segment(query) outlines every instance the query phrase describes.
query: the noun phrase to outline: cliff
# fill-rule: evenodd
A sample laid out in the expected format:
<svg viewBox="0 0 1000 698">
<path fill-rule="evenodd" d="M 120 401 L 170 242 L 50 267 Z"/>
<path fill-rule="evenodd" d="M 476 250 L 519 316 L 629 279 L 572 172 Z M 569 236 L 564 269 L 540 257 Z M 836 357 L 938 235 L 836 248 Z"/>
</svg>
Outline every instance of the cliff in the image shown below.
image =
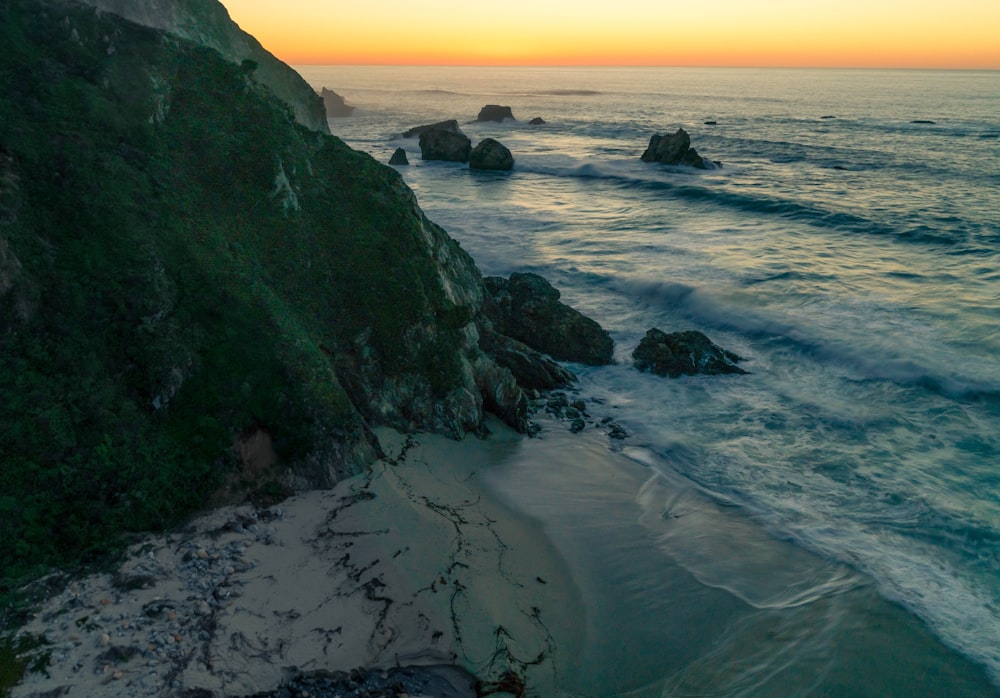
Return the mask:
<svg viewBox="0 0 1000 698">
<path fill-rule="evenodd" d="M 7 581 L 43 565 L 95 559 L 114 547 L 117 533 L 162 528 L 192 510 L 246 493 L 265 498 L 293 488 L 324 486 L 364 468 L 380 450 L 372 425 L 435 431 L 456 437 L 481 429 L 486 408 L 523 430 L 526 400 L 512 377 L 479 348 L 484 282 L 470 257 L 422 212 L 398 173 L 327 134 L 309 129 L 261 79 L 261 67 L 224 60 L 218 51 L 173 34 L 65 0 L 9 0 L 0 9 L 0 249 L 0 480 L 0 556 Z M 149 3 L 174 29 L 192 18 L 184 34 L 213 40 L 223 16 L 216 2 L 188 0 L 170 15 L 166 3 Z"/>
<path fill-rule="evenodd" d="M 293 108 L 297 120 L 311 129 L 329 133 L 324 104 L 318 95 L 293 69 L 269 52 L 252 36 L 243 31 L 233 22 L 224 6 L 214 0 L 78 0 L 101 11 L 114 13 L 139 25 L 163 30 L 201 45 L 216 49 L 227 60 L 241 65 L 246 59 L 256 64 L 255 78 Z"/>
</svg>

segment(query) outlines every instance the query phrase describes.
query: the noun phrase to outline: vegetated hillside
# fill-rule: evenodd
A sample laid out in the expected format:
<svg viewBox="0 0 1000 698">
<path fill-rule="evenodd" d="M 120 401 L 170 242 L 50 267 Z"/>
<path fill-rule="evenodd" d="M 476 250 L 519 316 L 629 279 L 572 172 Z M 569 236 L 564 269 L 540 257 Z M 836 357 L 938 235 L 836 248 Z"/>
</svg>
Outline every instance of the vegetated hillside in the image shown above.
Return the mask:
<svg viewBox="0 0 1000 698">
<path fill-rule="evenodd" d="M 438 227 L 426 220 L 397 172 L 294 120 L 291 109 L 256 81 L 252 62 L 237 66 L 210 49 L 78 4 L 56 0 L 5 0 L 0 6 L 0 266 L 0 576 L 9 582 L 42 566 L 89 560 L 115 547 L 116 533 L 165 527 L 224 491 L 328 484 L 363 467 L 378 453 L 369 422 L 459 434 L 480 428 L 484 401 L 515 424 L 523 398 L 510 376 L 479 351 L 474 319 L 481 304 L 482 281 L 470 258 Z M 261 453 L 239 456 L 240 440 L 264 446 Z"/>
</svg>

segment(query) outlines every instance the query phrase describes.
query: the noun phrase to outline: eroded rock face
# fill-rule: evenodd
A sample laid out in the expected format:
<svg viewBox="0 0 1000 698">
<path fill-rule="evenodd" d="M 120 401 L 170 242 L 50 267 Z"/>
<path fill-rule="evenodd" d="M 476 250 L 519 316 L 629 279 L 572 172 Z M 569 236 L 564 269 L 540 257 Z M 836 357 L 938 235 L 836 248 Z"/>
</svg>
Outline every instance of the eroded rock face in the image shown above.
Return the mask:
<svg viewBox="0 0 1000 698">
<path fill-rule="evenodd" d="M 491 138 L 487 138 L 482 141 L 471 151 L 469 161 L 470 167 L 474 169 L 503 171 L 513 169 L 514 159 L 509 149 L 499 142 Z"/>
<path fill-rule="evenodd" d="M 497 332 L 517 340 L 558 360 L 576 362 L 591 365 L 605 365 L 613 362 L 613 342 L 608 332 L 596 322 L 560 301 L 560 292 L 539 275 L 531 273 L 513 273 L 508 280 L 501 277 L 486 277 L 484 281 L 488 296 L 483 309 Z"/>
<path fill-rule="evenodd" d="M 714 169 L 722 164 L 705 159 L 699 155 L 695 149 L 691 147 L 690 135 L 680 127 L 675 133 L 667 135 L 653 135 L 647 148 L 640 157 L 645 162 L 657 162 L 669 165 L 684 165 L 702 169 Z"/>
<path fill-rule="evenodd" d="M 461 132 L 455 133 L 449 130 L 437 129 L 430 129 L 422 132 L 419 138 L 419 144 L 421 151 L 421 159 L 426 160 L 435 160 L 465 163 L 469 161 L 471 150 L 471 140 Z"/>
<path fill-rule="evenodd" d="M 323 86 L 321 93 L 321 97 L 324 103 L 327 115 L 330 117 L 346 117 L 351 115 L 355 111 L 355 107 L 347 104 L 342 96 L 335 92 Z"/>
<path fill-rule="evenodd" d="M 486 105 L 480 111 L 477 117 L 476 122 L 483 122 L 490 121 L 497 122 L 502 122 L 506 119 L 516 120 L 513 114 L 510 106 L 490 105 Z"/>
<path fill-rule="evenodd" d="M 736 354 L 721 348 L 711 342 L 707 336 L 697 331 L 685 331 L 668 334 L 656 328 L 651 328 L 647 333 L 633 353 L 634 365 L 641 371 L 648 371 L 661 376 L 678 377 L 682 375 L 709 374 L 747 374 L 745 370 L 735 364 L 743 359 Z"/>
<path fill-rule="evenodd" d="M 216 0 L 159 0 L 155 2 L 139 2 L 135 0 L 81 0 L 86 4 L 120 16 L 142 26 L 160 29 L 219 51 L 226 60 L 238 64 L 248 61 L 254 66 L 254 77 L 272 90 L 274 94 L 292 107 L 297 121 L 314 130 L 329 133 L 323 101 L 298 73 L 261 46 L 255 38 L 243 31 L 233 22 L 224 6 Z"/>
</svg>

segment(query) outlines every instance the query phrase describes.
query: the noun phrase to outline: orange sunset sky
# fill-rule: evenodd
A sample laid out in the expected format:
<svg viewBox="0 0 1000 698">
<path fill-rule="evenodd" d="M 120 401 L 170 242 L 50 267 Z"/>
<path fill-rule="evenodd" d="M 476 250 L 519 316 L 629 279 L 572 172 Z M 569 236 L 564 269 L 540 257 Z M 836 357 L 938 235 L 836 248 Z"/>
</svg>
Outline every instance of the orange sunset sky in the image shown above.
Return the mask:
<svg viewBox="0 0 1000 698">
<path fill-rule="evenodd" d="M 1000 69 L 1000 0 L 768 0 L 600 0 L 500 0 L 496 2 L 432 0 L 414 3 L 401 0 L 282 0 L 222 0 L 235 21 L 284 61 L 293 65 L 351 64 L 500 65 L 772 66 Z"/>
</svg>

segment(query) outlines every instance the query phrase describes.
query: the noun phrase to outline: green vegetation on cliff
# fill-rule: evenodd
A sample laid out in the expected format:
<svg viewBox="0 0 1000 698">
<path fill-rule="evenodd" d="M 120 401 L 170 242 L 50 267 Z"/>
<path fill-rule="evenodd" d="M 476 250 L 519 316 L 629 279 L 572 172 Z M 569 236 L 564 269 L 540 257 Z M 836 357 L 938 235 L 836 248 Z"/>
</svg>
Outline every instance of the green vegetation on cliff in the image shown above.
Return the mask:
<svg viewBox="0 0 1000 698">
<path fill-rule="evenodd" d="M 240 437 L 261 429 L 271 437 L 278 459 L 269 473 L 319 485 L 360 468 L 376 452 L 362 417 L 427 427 L 427 419 L 407 402 L 443 398 L 462 386 L 461 331 L 474 309 L 448 299 L 425 220 L 396 173 L 339 141 L 296 124 L 288 107 L 255 81 L 253 63 L 229 64 L 213 51 L 87 8 L 51 0 L 13 0 L 0 4 L 0 278 L 0 583 L 8 585 L 44 567 L 99 559 L 119 544 L 119 532 L 161 528 L 204 505 L 223 484 L 252 487 L 234 447 Z M 369 397 L 394 381 L 410 385 L 408 396 L 369 415 Z M 447 252 L 467 264 L 456 243 L 444 240 Z"/>
</svg>

